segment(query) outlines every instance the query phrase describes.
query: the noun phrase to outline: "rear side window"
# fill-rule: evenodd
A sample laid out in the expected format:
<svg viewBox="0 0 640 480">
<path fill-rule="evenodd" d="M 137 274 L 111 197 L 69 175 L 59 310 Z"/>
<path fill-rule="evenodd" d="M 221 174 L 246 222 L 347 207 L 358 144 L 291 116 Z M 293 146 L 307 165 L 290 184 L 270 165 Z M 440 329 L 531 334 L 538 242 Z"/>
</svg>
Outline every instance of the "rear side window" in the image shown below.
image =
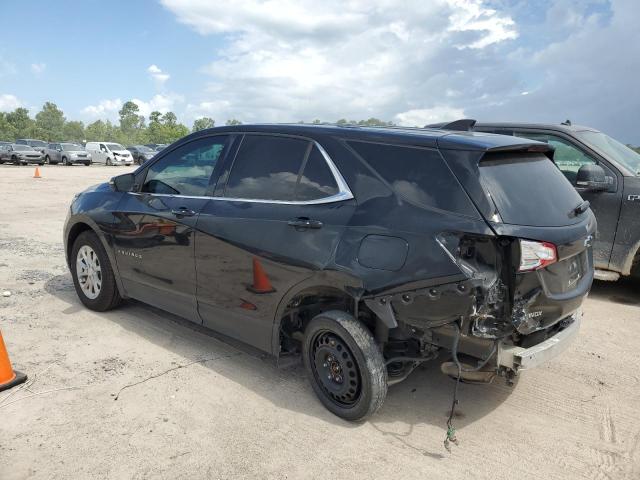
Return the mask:
<svg viewBox="0 0 640 480">
<path fill-rule="evenodd" d="M 541 154 L 526 154 L 518 155 L 503 153 L 505 154 L 489 154 L 479 163 L 480 180 L 485 190 L 491 197 L 504 223 L 510 224 L 534 226 L 562 226 L 578 222 L 583 219 L 572 215 L 573 209 L 581 203 L 582 199 L 562 173 L 549 158 Z"/>
<path fill-rule="evenodd" d="M 421 148 L 362 142 L 348 142 L 349 146 L 386 181 L 399 196 L 416 205 L 443 210 L 460 214 L 476 216 L 476 210 L 463 189 L 440 155 L 438 151 Z"/>
<path fill-rule="evenodd" d="M 233 198 L 290 201 L 295 200 L 295 191 L 298 178 L 304 161 L 312 145 L 309 141 L 294 138 L 258 135 L 246 135 L 243 140 L 234 162 L 225 191 L 225 196 Z"/>
</svg>

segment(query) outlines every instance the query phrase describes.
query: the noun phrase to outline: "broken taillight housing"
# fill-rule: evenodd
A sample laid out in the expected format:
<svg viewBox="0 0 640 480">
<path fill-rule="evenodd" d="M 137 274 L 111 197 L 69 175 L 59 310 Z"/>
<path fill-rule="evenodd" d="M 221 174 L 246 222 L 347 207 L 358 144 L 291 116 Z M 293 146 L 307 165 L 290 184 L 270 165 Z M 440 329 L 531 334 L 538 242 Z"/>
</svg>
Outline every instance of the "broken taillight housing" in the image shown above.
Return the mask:
<svg viewBox="0 0 640 480">
<path fill-rule="evenodd" d="M 535 270 L 543 268 L 557 261 L 557 253 L 556 246 L 551 243 L 519 239 L 520 247 L 520 263 L 518 271 L 522 272 Z"/>
</svg>

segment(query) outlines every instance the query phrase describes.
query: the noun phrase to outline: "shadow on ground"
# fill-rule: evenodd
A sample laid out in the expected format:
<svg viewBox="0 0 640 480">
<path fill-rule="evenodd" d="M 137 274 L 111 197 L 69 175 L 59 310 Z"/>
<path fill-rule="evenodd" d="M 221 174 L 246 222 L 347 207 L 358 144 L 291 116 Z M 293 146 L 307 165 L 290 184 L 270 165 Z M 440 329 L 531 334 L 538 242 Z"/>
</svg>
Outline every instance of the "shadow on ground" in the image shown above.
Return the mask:
<svg viewBox="0 0 640 480">
<path fill-rule="evenodd" d="M 213 357 L 225 359 L 203 364 L 218 374 L 241 384 L 280 408 L 285 408 L 316 417 L 342 427 L 351 427 L 356 424 L 343 421 L 329 413 L 314 396 L 312 389 L 308 386 L 304 369 L 300 363 L 279 369 L 272 357 L 230 339 L 224 338 L 205 328 L 145 304 L 135 301 L 127 301 L 118 309 L 100 315 L 142 338 L 184 358 L 186 363 Z M 437 458 L 442 456 L 438 453 L 433 454 L 408 444 L 404 438 L 410 436 L 414 427 L 420 424 L 430 424 L 443 429 L 443 440 L 455 382 L 441 373 L 437 360 L 419 368 L 405 381 L 390 388 L 385 405 L 377 415 L 370 420 L 370 424 L 384 435 L 392 436 L 425 455 Z M 455 421 L 457 427 L 461 428 L 478 420 L 497 408 L 513 392 L 513 387 L 507 387 L 501 379 L 497 379 L 493 385 L 460 385 L 459 394 L 460 402 Z M 55 276 L 46 283 L 44 290 L 69 304 L 63 313 L 71 316 L 84 308 L 76 296 L 70 274 Z M 404 433 L 397 433 L 395 422 L 406 424 Z M 291 399 L 292 393 L 303 398 Z M 256 376 L 260 376 L 260 381 L 255 381 Z"/>
<path fill-rule="evenodd" d="M 634 278 L 624 278 L 616 282 L 600 281 L 595 281 L 590 292 L 590 297 L 599 300 L 607 301 L 627 305 L 640 305 L 640 279 Z"/>
</svg>

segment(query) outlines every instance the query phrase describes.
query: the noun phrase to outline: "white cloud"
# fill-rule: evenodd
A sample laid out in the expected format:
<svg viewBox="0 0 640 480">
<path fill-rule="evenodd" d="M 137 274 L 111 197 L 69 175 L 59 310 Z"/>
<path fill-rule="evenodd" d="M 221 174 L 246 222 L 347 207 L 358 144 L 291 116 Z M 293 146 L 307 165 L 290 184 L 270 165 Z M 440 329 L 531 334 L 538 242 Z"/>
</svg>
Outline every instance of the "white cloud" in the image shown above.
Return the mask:
<svg viewBox="0 0 640 480">
<path fill-rule="evenodd" d="M 155 94 L 149 101 L 145 101 L 135 98 L 131 100 L 137 105 L 138 105 L 140 114 L 147 118 L 152 111 L 160 111 L 161 113 L 165 113 L 169 111 L 174 111 L 177 106 L 184 102 L 184 97 L 180 95 L 171 93 L 169 94 Z"/>
<path fill-rule="evenodd" d="M 0 111 L 11 111 L 22 106 L 22 102 L 14 95 L 8 94 L 0 94 Z"/>
<path fill-rule="evenodd" d="M 415 126 L 422 127 L 428 124 L 464 118 L 465 114 L 463 109 L 453 108 L 445 106 L 435 106 L 437 107 L 426 109 L 417 109 L 411 110 L 397 114 L 394 119 L 399 124 L 405 126 Z"/>
<path fill-rule="evenodd" d="M 151 77 L 156 83 L 158 87 L 162 87 L 170 77 L 170 75 L 164 72 L 157 66 L 157 65 L 153 64 L 148 67 L 147 71 Z"/>
<path fill-rule="evenodd" d="M 38 75 L 44 72 L 46 68 L 46 64 L 44 63 L 32 63 L 30 67 L 31 67 L 31 71 L 35 74 Z"/>
<path fill-rule="evenodd" d="M 113 119 L 117 116 L 117 112 L 121 109 L 123 102 L 119 97 L 115 99 L 107 99 L 101 100 L 98 104 L 85 107 L 81 112 L 90 118 Z"/>
<path fill-rule="evenodd" d="M 351 118 L 416 119 L 436 114 L 447 106 L 456 114 L 463 111 L 465 95 L 448 95 L 460 91 L 479 97 L 492 87 L 483 83 L 468 84 L 469 73 L 461 72 L 461 67 L 472 69 L 498 67 L 492 55 L 477 55 L 478 51 L 492 48 L 517 36 L 515 24 L 511 18 L 484 6 L 480 0 L 446 0 L 393 2 L 389 0 L 316 1 L 310 0 L 239 0 L 235 2 L 210 2 L 202 0 L 162 0 L 163 4 L 177 16 L 178 20 L 204 35 L 216 34 L 225 36 L 226 45 L 201 71 L 211 78 L 205 91 L 186 106 L 186 114 L 192 118 L 205 114 L 220 121 L 234 116 L 245 122 Z"/>
</svg>

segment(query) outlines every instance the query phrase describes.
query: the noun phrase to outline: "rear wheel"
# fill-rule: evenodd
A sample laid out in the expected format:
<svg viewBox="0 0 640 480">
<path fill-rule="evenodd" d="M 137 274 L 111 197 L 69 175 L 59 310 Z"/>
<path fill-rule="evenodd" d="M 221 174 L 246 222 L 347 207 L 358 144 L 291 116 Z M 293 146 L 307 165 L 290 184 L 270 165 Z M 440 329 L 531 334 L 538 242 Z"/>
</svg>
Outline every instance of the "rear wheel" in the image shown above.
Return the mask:
<svg viewBox="0 0 640 480">
<path fill-rule="evenodd" d="M 376 412 L 383 404 L 387 391 L 387 372 L 383 356 L 370 331 L 360 322 L 356 320 L 348 313 L 340 311 L 322 312 L 310 322 L 305 331 L 303 354 L 306 369 L 312 386 L 317 396 L 327 409 L 336 415 L 350 421 L 362 420 Z"/>
<path fill-rule="evenodd" d="M 115 277 L 106 252 L 101 242 L 95 233 L 91 231 L 85 231 L 78 236 L 74 243 L 70 258 L 73 281 L 77 294 L 81 301 L 87 308 L 97 311 L 106 311 L 114 308 L 122 301 L 115 281 Z"/>
</svg>

